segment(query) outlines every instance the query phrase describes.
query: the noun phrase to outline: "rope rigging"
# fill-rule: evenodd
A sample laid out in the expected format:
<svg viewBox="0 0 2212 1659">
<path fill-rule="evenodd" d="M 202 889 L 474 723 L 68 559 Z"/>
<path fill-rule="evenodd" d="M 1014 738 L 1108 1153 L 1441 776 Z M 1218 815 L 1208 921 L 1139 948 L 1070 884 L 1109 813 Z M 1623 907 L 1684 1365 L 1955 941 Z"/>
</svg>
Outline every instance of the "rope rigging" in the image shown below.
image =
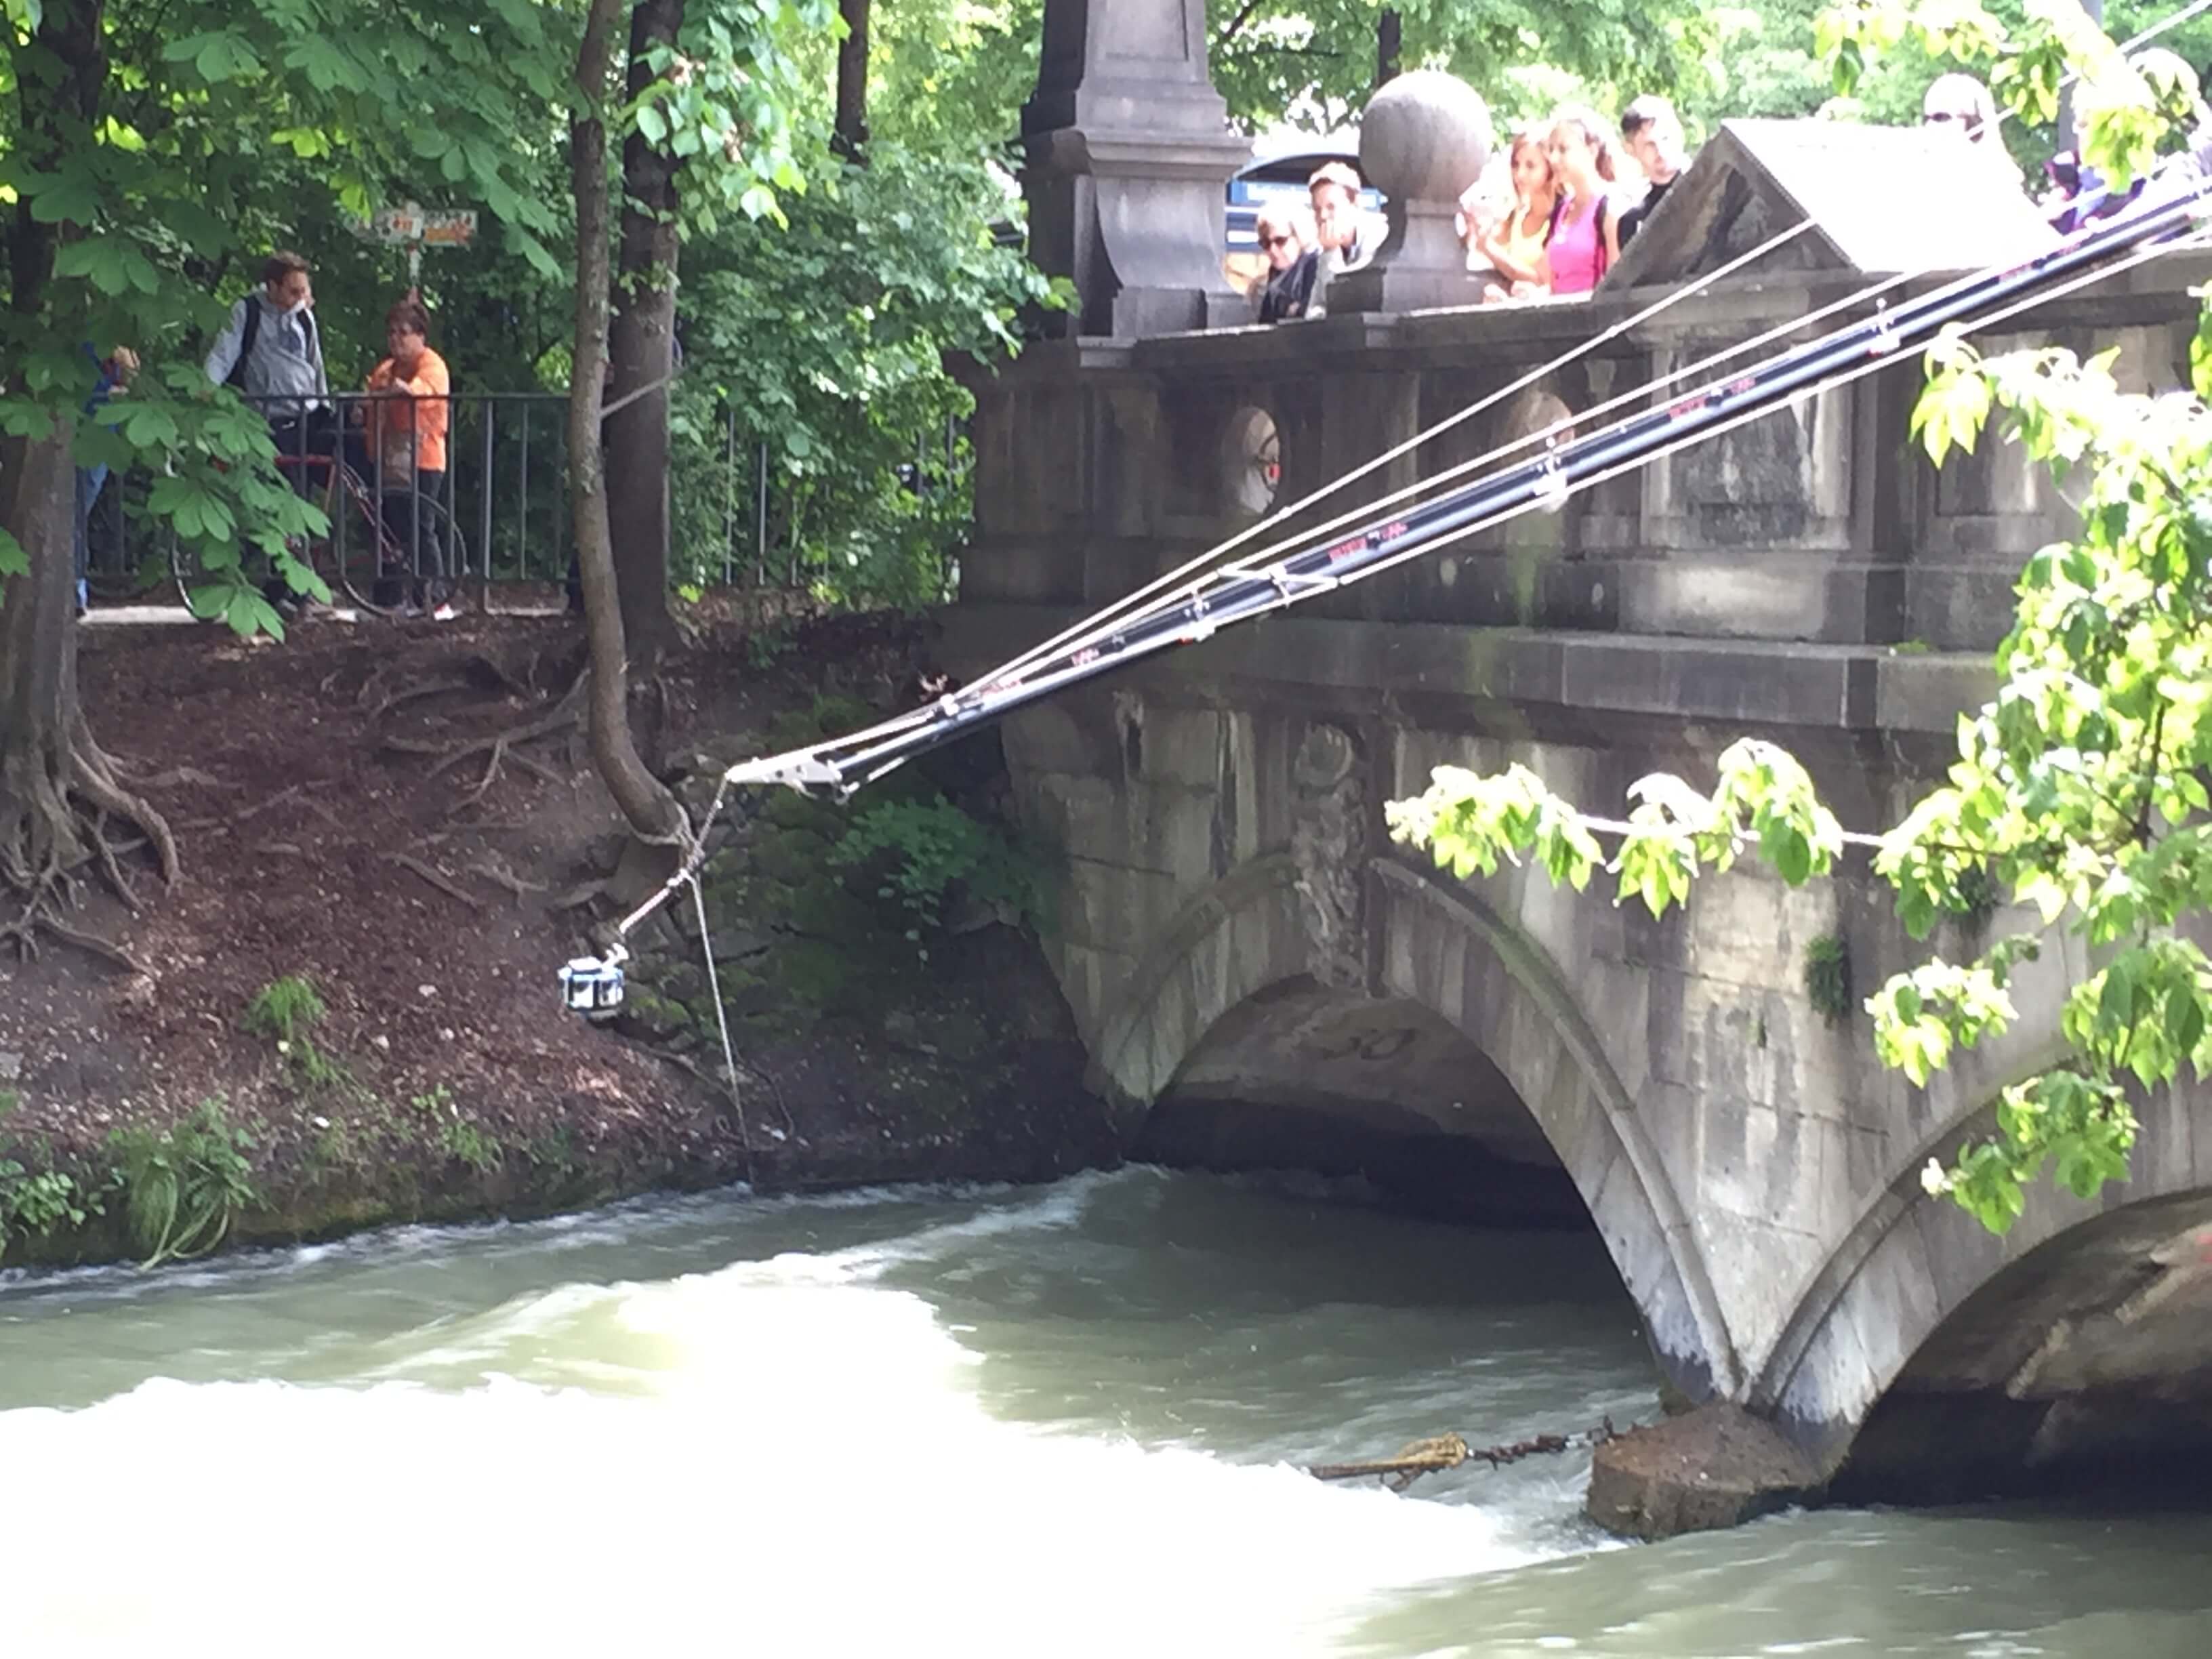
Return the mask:
<svg viewBox="0 0 2212 1659">
<path fill-rule="evenodd" d="M 1818 393 L 1847 385 L 1927 346 L 1946 331 L 1980 331 L 2180 248 L 2197 246 L 2212 198 L 2201 151 L 2160 169 L 2133 203 L 2024 260 L 1978 270 L 1893 303 L 1892 291 L 1926 273 L 1887 276 L 1827 305 L 1384 497 L 1224 563 L 1228 555 L 1297 514 L 1811 229 L 1804 220 L 1231 538 L 1085 621 L 924 707 L 843 738 L 728 767 L 683 861 L 661 887 L 614 927 L 615 941 L 604 957 L 578 957 L 562 969 L 564 1000 L 575 1011 L 604 1018 L 621 1004 L 624 938 L 699 873 L 708 854 L 708 835 L 733 787 L 776 784 L 840 801 L 908 761 L 1059 691 L 1372 577 L 1530 512 L 1559 510 L 1571 496 Z M 1723 368 L 1793 333 L 1871 302 L 1874 313 L 1740 367 Z M 1653 406 L 1615 414 L 1659 393 Z"/>
</svg>

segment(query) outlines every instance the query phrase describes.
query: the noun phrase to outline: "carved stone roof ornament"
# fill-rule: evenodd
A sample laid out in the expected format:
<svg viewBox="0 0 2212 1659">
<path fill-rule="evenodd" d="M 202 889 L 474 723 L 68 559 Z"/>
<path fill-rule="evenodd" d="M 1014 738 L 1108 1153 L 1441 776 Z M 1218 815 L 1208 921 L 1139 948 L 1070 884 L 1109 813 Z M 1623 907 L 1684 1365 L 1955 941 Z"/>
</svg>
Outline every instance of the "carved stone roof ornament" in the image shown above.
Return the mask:
<svg viewBox="0 0 2212 1659">
<path fill-rule="evenodd" d="M 1601 285 L 1605 291 L 1688 281 L 1709 273 L 1808 216 L 1815 227 L 1746 270 L 1747 277 L 1791 270 L 1832 270 L 1869 275 L 1970 270 L 2045 251 L 2057 239 L 2026 197 L 2009 161 L 1944 128 L 1869 126 L 1817 120 L 1736 119 L 1724 122 L 1652 213 Z"/>
<path fill-rule="evenodd" d="M 1249 142 L 1228 131 L 1224 102 L 1212 88 L 1207 69 L 1204 0 L 1046 0 L 1038 87 L 1022 113 L 1031 255 L 1042 270 L 1073 279 L 1081 297 L 1075 332 L 1129 338 L 1247 321 L 1249 309 L 1224 277 L 1225 182 L 1250 157 Z"/>
</svg>

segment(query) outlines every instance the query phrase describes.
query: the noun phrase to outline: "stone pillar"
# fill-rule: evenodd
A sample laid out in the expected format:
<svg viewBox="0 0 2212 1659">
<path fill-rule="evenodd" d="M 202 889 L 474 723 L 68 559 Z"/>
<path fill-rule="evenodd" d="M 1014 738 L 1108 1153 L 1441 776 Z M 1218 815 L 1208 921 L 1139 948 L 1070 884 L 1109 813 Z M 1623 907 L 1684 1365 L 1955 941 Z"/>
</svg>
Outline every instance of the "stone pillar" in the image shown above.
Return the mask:
<svg viewBox="0 0 2212 1659">
<path fill-rule="evenodd" d="M 1249 158 L 1249 142 L 1228 132 L 1224 102 L 1211 85 L 1206 64 L 1205 0 L 1046 0 L 1039 82 L 1022 116 L 1031 255 L 1042 270 L 1073 279 L 1082 298 L 1074 331 L 1083 335 L 1133 337 L 1249 320 L 1247 307 L 1224 278 L 1225 182 Z"/>
<path fill-rule="evenodd" d="M 1482 99 L 1465 82 L 1442 71 L 1419 70 L 1399 76 L 1386 84 L 1369 104 L 1360 123 L 1360 162 L 1363 173 L 1386 198 L 1389 232 L 1370 265 L 1330 281 L 1326 301 L 1329 313 L 1389 312 L 1473 303 L 1480 297 L 1454 225 L 1460 195 L 1480 175 L 1492 145 L 1490 118 Z"/>
</svg>

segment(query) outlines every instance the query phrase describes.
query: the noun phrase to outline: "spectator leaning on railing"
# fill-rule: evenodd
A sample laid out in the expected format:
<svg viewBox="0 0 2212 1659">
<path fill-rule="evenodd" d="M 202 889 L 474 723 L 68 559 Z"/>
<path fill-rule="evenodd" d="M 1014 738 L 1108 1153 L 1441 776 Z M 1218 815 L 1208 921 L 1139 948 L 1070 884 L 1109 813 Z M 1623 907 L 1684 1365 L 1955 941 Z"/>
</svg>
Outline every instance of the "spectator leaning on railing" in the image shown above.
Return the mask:
<svg viewBox="0 0 2212 1659">
<path fill-rule="evenodd" d="M 1314 289 L 1320 256 L 1317 249 L 1305 246 L 1298 214 L 1285 204 L 1272 203 L 1261 209 L 1256 223 L 1257 240 L 1269 264 L 1267 277 L 1256 291 L 1257 320 L 1264 325 L 1291 321 L 1306 315 Z"/>
<path fill-rule="evenodd" d="M 428 313 L 413 293 L 392 307 L 387 315 L 387 356 L 373 370 L 367 383 L 366 459 L 374 467 L 383 520 L 410 570 L 381 579 L 380 601 L 446 621 L 454 618 L 447 558 L 435 514 L 425 507 L 438 499 L 446 480 L 451 404 L 451 377 L 442 356 L 428 347 Z"/>
<path fill-rule="evenodd" d="M 263 287 L 237 301 L 206 360 L 205 369 L 211 384 L 234 386 L 267 416 L 281 454 L 328 453 L 333 423 L 321 343 L 313 316 L 310 267 L 298 254 L 282 251 L 270 254 L 263 267 Z"/>
<path fill-rule="evenodd" d="M 1382 237 L 1368 222 L 1358 199 L 1363 185 L 1358 173 L 1345 162 L 1330 162 L 1314 173 L 1308 187 L 1316 223 L 1318 253 L 1316 283 L 1308 306 L 1308 315 L 1324 314 L 1326 288 L 1334 277 L 1362 269 L 1372 260 Z"/>
</svg>

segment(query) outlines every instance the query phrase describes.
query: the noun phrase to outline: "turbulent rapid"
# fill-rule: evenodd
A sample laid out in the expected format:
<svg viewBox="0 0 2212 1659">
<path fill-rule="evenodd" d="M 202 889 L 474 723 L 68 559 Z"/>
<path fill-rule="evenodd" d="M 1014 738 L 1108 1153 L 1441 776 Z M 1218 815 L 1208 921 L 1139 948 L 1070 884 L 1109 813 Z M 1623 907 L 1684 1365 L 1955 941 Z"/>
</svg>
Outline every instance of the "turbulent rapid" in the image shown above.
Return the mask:
<svg viewBox="0 0 2212 1659">
<path fill-rule="evenodd" d="M 232 1654 L 1284 1655 L 1870 1653 L 2201 1655 L 2212 1646 L 2212 1588 L 2191 1565 L 2212 1546 L 2212 1522 L 2022 1513 L 1795 1516 L 1649 1549 L 1613 1547 L 1577 1516 L 1587 1455 L 1431 1478 L 1407 1497 L 1313 1481 L 1303 1464 L 1372 1455 L 1449 1428 L 1485 1443 L 1652 1415 L 1655 1381 L 1629 1303 L 1593 1237 L 1472 1232 L 1389 1216 L 1327 1191 L 1134 1169 L 1042 1187 L 656 1200 L 530 1226 L 405 1231 L 169 1273 L 8 1275 L 0 1285 L 0 1466 L 9 1476 L 0 1577 L 12 1651 L 98 1654 L 146 1646 Z"/>
</svg>

